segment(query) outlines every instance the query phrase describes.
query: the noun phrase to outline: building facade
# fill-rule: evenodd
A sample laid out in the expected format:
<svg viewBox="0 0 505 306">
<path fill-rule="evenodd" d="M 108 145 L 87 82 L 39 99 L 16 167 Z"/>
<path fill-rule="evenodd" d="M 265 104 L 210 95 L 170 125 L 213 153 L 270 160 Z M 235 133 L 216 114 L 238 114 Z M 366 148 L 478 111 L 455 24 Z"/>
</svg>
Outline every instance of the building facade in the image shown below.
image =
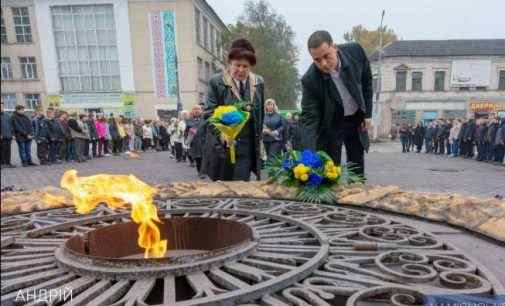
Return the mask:
<svg viewBox="0 0 505 306">
<path fill-rule="evenodd" d="M 54 105 L 66 110 L 82 112 L 91 111 L 121 114 L 131 117 L 157 118 L 161 113 L 187 109 L 202 100 L 205 94 L 207 79 L 223 67 L 223 51 L 220 47 L 219 38 L 228 29 L 205 0 L 38 0 L 29 4 L 27 12 L 33 17 L 28 21 L 32 24 L 31 55 L 27 62 L 18 65 L 31 65 L 34 57 L 37 65 L 37 86 L 31 91 L 40 92 L 40 99 L 45 106 Z M 10 44 L 16 37 L 14 30 L 17 26 L 6 24 L 8 47 L 6 54 L 14 54 L 10 60 L 12 67 L 24 58 L 28 51 L 25 43 Z M 2 1 L 2 79 L 10 76 L 8 68 L 9 61 L 6 56 L 4 63 L 4 19 L 12 20 L 11 9 L 7 12 Z M 18 73 L 16 69 L 12 69 L 12 87 Z M 9 87 L 5 93 L 16 92 L 20 100 L 21 94 Z M 8 102 L 13 97 L 2 95 Z M 15 1 L 16 5 L 24 1 Z M 38 49 L 44 52 L 34 52 Z"/>
<path fill-rule="evenodd" d="M 38 32 L 34 1 L 32 0 L 3 0 L 1 6 L 1 98 L 4 103 L 5 110 L 11 111 L 18 104 L 24 105 L 28 111 L 34 111 L 41 103 L 45 97 L 45 84 L 43 64 L 41 56 L 40 39 Z"/>
<path fill-rule="evenodd" d="M 494 40 L 453 40 L 431 41 L 397 41 L 384 47 L 381 61 L 377 52 L 372 55 L 371 61 L 374 78 L 374 132 L 375 136 L 387 136 L 392 126 L 404 122 L 414 123 L 420 121 L 428 122 L 437 119 L 463 117 L 469 117 L 474 115 L 475 103 L 486 105 L 492 104 L 497 109 L 505 103 L 505 38 Z"/>
</svg>

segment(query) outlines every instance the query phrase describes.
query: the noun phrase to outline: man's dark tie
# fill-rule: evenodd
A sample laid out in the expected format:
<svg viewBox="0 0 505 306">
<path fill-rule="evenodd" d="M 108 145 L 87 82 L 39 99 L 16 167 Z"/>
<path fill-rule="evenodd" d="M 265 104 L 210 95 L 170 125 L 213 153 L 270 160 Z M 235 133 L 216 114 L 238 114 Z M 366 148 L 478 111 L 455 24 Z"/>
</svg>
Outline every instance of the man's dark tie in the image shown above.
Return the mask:
<svg viewBox="0 0 505 306">
<path fill-rule="evenodd" d="M 244 100 L 245 94 L 245 88 L 244 83 L 243 81 L 239 81 L 240 85 L 240 89 L 239 87 L 241 99 Z"/>
</svg>

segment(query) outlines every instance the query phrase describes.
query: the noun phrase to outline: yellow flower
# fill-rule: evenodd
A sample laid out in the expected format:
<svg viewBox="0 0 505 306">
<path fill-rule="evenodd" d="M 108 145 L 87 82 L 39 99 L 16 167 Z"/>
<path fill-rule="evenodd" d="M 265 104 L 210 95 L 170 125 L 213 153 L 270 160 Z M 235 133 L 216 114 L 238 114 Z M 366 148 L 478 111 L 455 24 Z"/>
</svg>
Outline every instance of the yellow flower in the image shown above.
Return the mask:
<svg viewBox="0 0 505 306">
<path fill-rule="evenodd" d="M 310 172 L 310 168 L 306 166 L 303 164 L 298 164 L 297 166 L 293 168 L 293 172 L 296 179 L 304 180 L 302 178 L 303 174 L 307 176 L 307 180 L 306 178 L 305 181 L 308 180 L 308 174 Z"/>
<path fill-rule="evenodd" d="M 308 174 L 303 174 L 300 176 L 300 180 L 303 182 L 306 182 L 307 181 L 309 177 Z"/>
<path fill-rule="evenodd" d="M 327 161 L 325 165 L 325 177 L 326 177 L 331 180 L 335 180 L 340 176 L 341 172 L 341 168 L 339 165 L 338 167 L 334 165 L 335 164 L 331 161 Z"/>
<path fill-rule="evenodd" d="M 334 172 L 326 172 L 325 175 L 328 179 L 333 180 L 337 179 L 338 177 L 338 175 Z"/>
</svg>

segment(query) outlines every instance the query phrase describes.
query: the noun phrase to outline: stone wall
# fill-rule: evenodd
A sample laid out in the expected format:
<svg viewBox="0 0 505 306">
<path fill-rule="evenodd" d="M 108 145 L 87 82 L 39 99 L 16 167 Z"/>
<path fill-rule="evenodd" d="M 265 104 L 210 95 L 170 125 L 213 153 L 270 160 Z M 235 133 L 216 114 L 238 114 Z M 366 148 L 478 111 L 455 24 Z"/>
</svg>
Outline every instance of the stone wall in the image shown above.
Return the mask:
<svg viewBox="0 0 505 306">
<path fill-rule="evenodd" d="M 505 201 L 494 198 L 484 199 L 453 194 L 427 193 L 400 190 L 398 186 L 374 186 L 352 185 L 335 189 L 336 202 L 334 205 L 358 206 L 409 215 L 433 221 L 442 222 L 452 225 L 465 228 L 473 232 L 482 234 L 500 241 L 505 242 Z M 158 185 L 159 192 L 157 196 L 159 200 L 165 200 L 173 198 L 226 197 L 243 197 L 267 199 L 277 199 L 296 200 L 296 189 L 283 187 L 277 184 L 261 181 L 263 182 L 180 182 L 164 185 Z M 72 206 L 70 195 L 63 190 L 52 187 L 48 187 L 28 192 L 4 192 L 1 196 L 1 214 L 25 213 L 33 211 L 59 207 Z M 47 206 L 42 203 L 41 199 L 45 192 L 65 197 L 65 201 L 60 205 Z"/>
</svg>

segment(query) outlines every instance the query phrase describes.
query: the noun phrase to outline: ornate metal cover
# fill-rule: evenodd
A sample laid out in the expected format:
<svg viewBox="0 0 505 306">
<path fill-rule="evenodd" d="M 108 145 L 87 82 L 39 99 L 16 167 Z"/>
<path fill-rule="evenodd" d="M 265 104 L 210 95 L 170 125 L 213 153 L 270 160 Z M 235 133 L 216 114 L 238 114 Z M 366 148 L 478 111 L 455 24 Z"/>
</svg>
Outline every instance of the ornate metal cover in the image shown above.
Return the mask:
<svg viewBox="0 0 505 306">
<path fill-rule="evenodd" d="M 293 305 L 364 305 L 373 299 L 380 304 L 407 305 L 421 305 L 437 294 L 480 294 L 490 297 L 505 292 L 500 283 L 484 268 L 466 255 L 432 235 L 411 227 L 368 212 L 335 206 L 311 205 L 288 201 L 245 199 L 176 199 L 158 203 L 159 213 L 163 218 L 184 217 L 201 217 L 231 220 L 246 224 L 253 230 L 255 239 L 242 247 L 180 264 L 151 267 L 106 267 L 74 258 L 64 251 L 63 242 L 76 235 L 114 224 L 130 221 L 126 210 L 113 211 L 103 206 L 89 215 L 79 215 L 69 208 L 44 211 L 2 218 L 1 267 L 1 305 L 10 305 L 36 302 L 26 299 L 28 291 L 33 299 L 45 300 L 33 293 L 57 291 L 64 289 L 71 293 L 66 295 L 48 295 L 44 298 L 57 305 Z"/>
</svg>

